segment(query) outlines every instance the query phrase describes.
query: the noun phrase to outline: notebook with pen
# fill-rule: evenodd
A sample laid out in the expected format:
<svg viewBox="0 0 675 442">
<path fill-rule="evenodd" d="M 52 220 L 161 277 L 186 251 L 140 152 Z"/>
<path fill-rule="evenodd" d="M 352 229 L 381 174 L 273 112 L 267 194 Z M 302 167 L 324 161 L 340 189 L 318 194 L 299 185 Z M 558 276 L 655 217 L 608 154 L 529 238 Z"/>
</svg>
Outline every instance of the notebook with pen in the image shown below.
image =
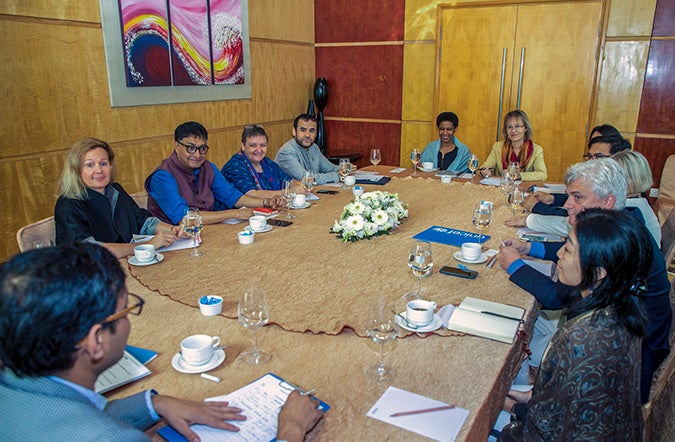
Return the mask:
<svg viewBox="0 0 675 442">
<path fill-rule="evenodd" d="M 447 325 L 448 329 L 490 339 L 509 344 L 513 343 L 515 336 L 523 320 L 525 310 L 519 307 L 475 298 L 467 296 L 453 312 Z"/>
<path fill-rule="evenodd" d="M 240 428 L 240 432 L 231 432 L 203 425 L 192 425 L 191 429 L 197 433 L 203 442 L 216 441 L 274 441 L 277 430 L 277 420 L 280 408 L 285 402 L 289 394 L 294 390 L 304 392 L 304 390 L 272 373 L 268 373 L 232 393 L 205 399 L 207 401 L 227 401 L 231 405 L 243 409 L 243 414 L 247 416 L 247 421 L 237 421 L 231 422 Z M 158 434 L 170 442 L 184 442 L 185 438 L 168 425 L 158 430 Z M 329 404 L 317 399 L 318 408 L 325 412 L 330 408 Z"/>
</svg>

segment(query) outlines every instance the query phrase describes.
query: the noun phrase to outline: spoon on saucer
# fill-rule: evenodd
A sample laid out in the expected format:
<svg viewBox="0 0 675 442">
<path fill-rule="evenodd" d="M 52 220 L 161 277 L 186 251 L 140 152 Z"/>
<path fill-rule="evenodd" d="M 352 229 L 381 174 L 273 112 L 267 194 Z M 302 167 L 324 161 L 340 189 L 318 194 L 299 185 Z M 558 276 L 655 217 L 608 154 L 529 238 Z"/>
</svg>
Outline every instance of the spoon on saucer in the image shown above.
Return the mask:
<svg viewBox="0 0 675 442">
<path fill-rule="evenodd" d="M 395 314 L 403 320 L 408 328 L 413 329 L 417 329 L 420 327 L 415 324 L 414 324 L 407 320 L 407 318 L 402 315 L 398 312 L 394 312 Z"/>
</svg>

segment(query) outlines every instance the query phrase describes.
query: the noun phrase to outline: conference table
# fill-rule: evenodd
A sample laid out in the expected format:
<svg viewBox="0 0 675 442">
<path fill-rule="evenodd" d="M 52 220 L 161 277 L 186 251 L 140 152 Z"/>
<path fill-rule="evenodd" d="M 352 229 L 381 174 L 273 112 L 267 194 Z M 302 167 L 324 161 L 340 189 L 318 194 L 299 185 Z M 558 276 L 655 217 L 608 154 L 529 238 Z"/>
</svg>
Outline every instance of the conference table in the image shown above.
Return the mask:
<svg viewBox="0 0 675 442">
<path fill-rule="evenodd" d="M 394 173 L 395 167 L 379 165 L 377 171 L 392 178 L 386 185 L 366 185 L 366 192 L 380 190 L 396 194 L 408 206 L 409 216 L 390 234 L 346 244 L 329 231 L 347 203 L 354 199 L 350 188 L 335 195 L 323 194 L 306 209 L 292 211 L 296 216 L 291 225 L 256 234 L 254 244 L 239 245 L 236 234 L 247 224 L 221 224 L 205 226 L 201 236 L 202 258 L 188 258 L 188 250 L 166 252 L 163 262 L 149 266 L 132 266 L 121 260 L 128 273 L 127 284 L 130 291 L 143 297 L 146 302 L 141 316 L 131 316 L 132 326 L 129 344 L 158 351 L 159 356 L 147 365 L 153 374 L 113 391 L 111 399 L 153 387 L 163 394 L 197 400 L 229 393 L 270 372 L 307 389 L 316 389 L 316 395 L 332 407 L 305 440 L 428 440 L 419 435 L 365 416 L 389 385 L 469 410 L 457 440 L 485 441 L 503 403 L 511 381 L 525 355 L 522 335 L 518 335 L 512 345 L 442 329 L 427 334 L 403 330 L 387 350 L 385 362 L 397 370 L 396 378 L 388 383 L 373 381 L 365 375 L 366 367 L 377 364 L 377 346 L 364 334 L 369 302 L 378 294 L 394 301 L 415 288 L 417 281 L 406 264 L 414 235 L 434 225 L 474 232 L 471 210 L 482 200 L 494 202 L 492 225 L 483 233 L 490 236 L 484 247 L 498 249 L 500 238 L 515 237 L 515 230 L 502 224 L 512 213 L 500 188 L 477 184 L 478 178 L 444 184 L 432 173 L 418 172 L 418 177 L 410 177 L 410 170 Z M 478 278 L 470 280 L 439 274 L 441 265 L 458 265 L 453 255 L 460 247 L 432 243 L 434 271 L 421 281 L 423 296 L 441 305 L 459 304 L 466 295 L 521 307 L 526 310 L 524 329 L 530 333 L 538 310 L 535 299 L 510 281 L 500 266 L 467 265 L 478 272 Z M 201 333 L 219 337 L 227 346 L 225 363 L 208 372 L 222 379 L 217 383 L 172 369 L 171 361 L 184 337 Z M 241 292 L 254 285 L 265 289 L 270 309 L 270 324 L 258 330 L 258 346 L 272 353 L 272 360 L 263 366 L 250 366 L 237 359 L 241 353 L 252 347 L 252 334 L 237 321 L 237 303 Z M 211 317 L 201 315 L 197 301 L 204 294 L 224 297 L 223 314 Z M 147 431 L 152 440 L 163 440 L 156 432 L 163 422 Z"/>
</svg>

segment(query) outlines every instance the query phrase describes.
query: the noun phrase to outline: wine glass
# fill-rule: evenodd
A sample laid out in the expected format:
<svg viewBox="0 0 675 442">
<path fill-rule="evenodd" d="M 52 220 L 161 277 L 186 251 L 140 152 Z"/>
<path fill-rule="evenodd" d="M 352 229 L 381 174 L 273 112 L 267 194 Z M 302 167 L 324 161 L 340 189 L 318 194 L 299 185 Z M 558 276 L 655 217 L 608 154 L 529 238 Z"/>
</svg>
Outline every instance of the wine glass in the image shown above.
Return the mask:
<svg viewBox="0 0 675 442">
<path fill-rule="evenodd" d="M 477 205 L 473 211 L 473 215 L 472 220 L 474 226 L 478 229 L 480 233 L 479 238 L 479 244 L 483 243 L 482 242 L 482 231 L 488 228 L 491 223 L 492 219 L 492 205 L 487 203 L 482 202 Z"/>
<path fill-rule="evenodd" d="M 340 176 L 340 181 L 342 182 L 341 189 L 347 189 L 348 187 L 344 182 L 346 176 L 350 174 L 351 170 L 351 163 L 349 158 L 340 158 L 339 163 L 339 167 L 338 172 Z"/>
<path fill-rule="evenodd" d="M 472 177 L 475 176 L 475 173 L 479 166 L 479 162 L 478 157 L 474 154 L 472 154 L 470 159 L 468 161 L 468 167 L 472 174 Z"/>
<path fill-rule="evenodd" d="M 376 148 L 372 148 L 370 154 L 370 161 L 374 166 L 374 172 L 375 176 L 377 174 L 376 169 L 377 165 L 381 162 L 381 153 L 380 149 Z"/>
<path fill-rule="evenodd" d="M 411 153 L 410 159 L 413 164 L 413 172 L 412 176 L 417 176 L 417 168 L 421 160 L 421 153 L 419 149 L 415 148 L 414 148 Z"/>
<path fill-rule="evenodd" d="M 514 187 L 513 191 L 510 195 L 511 200 L 510 203 L 513 210 L 513 215 L 517 215 L 518 209 L 522 213 L 523 206 L 524 202 L 524 196 L 523 192 L 518 187 Z"/>
<path fill-rule="evenodd" d="M 304 175 L 302 181 L 303 187 L 307 190 L 308 194 L 308 198 L 311 191 L 315 186 L 316 184 L 316 179 L 315 174 L 312 170 L 307 170 Z"/>
<path fill-rule="evenodd" d="M 412 272 L 417 278 L 417 292 L 421 292 L 421 278 L 429 276 L 432 272 L 433 262 L 431 243 L 426 241 L 415 241 L 410 251 L 408 264 Z"/>
<path fill-rule="evenodd" d="M 296 195 L 295 187 L 293 182 L 287 181 L 284 186 L 284 190 L 282 194 L 282 198 L 283 198 L 286 204 L 287 208 L 287 219 L 293 219 L 297 217 L 291 214 L 290 209 L 292 203 Z"/>
<path fill-rule="evenodd" d="M 253 330 L 253 340 L 254 346 L 252 350 L 248 350 L 242 353 L 240 357 L 247 365 L 262 365 L 268 362 L 271 358 L 270 352 L 258 349 L 257 342 L 257 329 L 263 327 L 269 320 L 270 315 L 266 300 L 264 289 L 254 286 L 242 293 L 238 305 L 238 321 L 247 329 Z"/>
<path fill-rule="evenodd" d="M 193 249 L 188 256 L 196 258 L 203 256 L 202 252 L 197 249 L 198 243 L 197 239 L 203 228 L 202 220 L 200 214 L 199 209 L 191 207 L 187 209 L 185 217 L 183 219 L 183 230 L 193 239 Z"/>
<path fill-rule="evenodd" d="M 369 378 L 378 381 L 390 381 L 394 379 L 396 375 L 395 369 L 385 366 L 384 361 L 384 345 L 389 342 L 394 341 L 398 334 L 398 329 L 393 312 L 393 305 L 383 296 L 377 296 L 371 301 L 367 320 L 365 328 L 367 336 L 371 339 L 379 346 L 379 364 L 366 368 L 366 373 Z"/>
<path fill-rule="evenodd" d="M 508 167 L 508 172 L 515 182 L 515 180 L 519 179 L 520 172 L 519 171 L 519 164 L 516 162 L 511 162 Z"/>
</svg>

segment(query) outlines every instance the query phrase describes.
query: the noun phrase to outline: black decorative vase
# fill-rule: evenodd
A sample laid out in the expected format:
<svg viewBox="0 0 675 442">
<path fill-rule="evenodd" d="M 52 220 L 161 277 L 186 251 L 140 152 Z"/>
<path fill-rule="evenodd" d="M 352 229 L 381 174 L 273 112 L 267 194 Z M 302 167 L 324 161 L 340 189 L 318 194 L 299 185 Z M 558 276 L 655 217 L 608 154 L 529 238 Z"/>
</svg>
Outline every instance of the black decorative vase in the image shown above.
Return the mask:
<svg viewBox="0 0 675 442">
<path fill-rule="evenodd" d="M 326 135 L 324 118 L 323 114 L 323 110 L 327 103 L 328 89 L 327 80 L 323 77 L 319 77 L 314 84 L 314 102 L 318 110 L 317 119 L 317 134 L 316 143 L 324 155 L 326 154 Z"/>
<path fill-rule="evenodd" d="M 312 116 L 312 117 L 316 117 L 316 112 L 314 102 L 311 98 L 308 103 L 306 114 Z"/>
</svg>

